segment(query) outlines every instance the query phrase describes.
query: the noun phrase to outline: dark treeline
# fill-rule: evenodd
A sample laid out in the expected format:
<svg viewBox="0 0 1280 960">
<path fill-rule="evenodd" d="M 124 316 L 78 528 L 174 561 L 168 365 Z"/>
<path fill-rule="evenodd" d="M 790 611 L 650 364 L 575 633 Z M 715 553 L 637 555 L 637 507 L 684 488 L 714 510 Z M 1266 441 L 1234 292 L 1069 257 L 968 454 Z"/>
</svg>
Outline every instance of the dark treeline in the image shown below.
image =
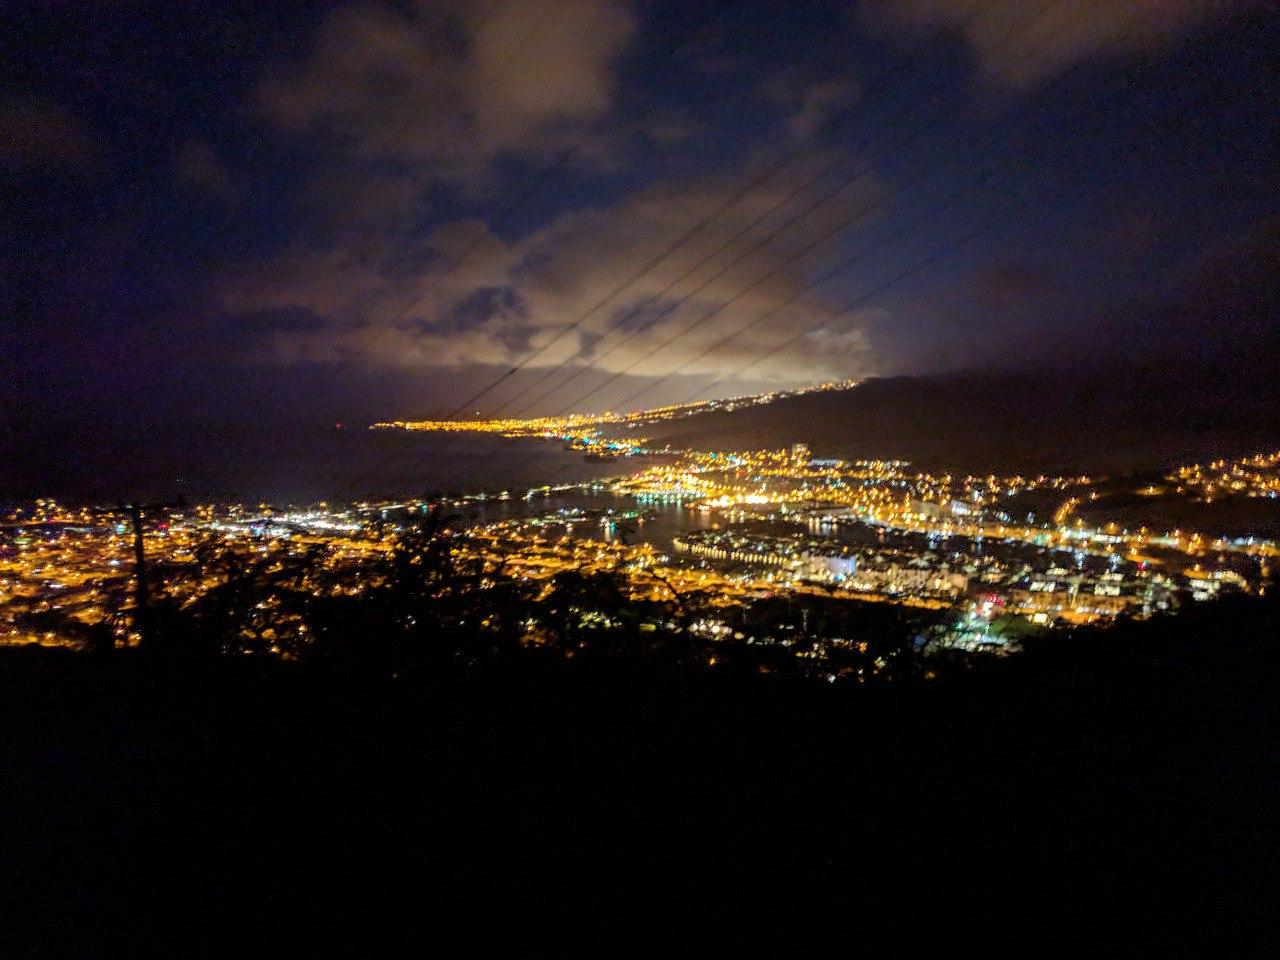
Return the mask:
<svg viewBox="0 0 1280 960">
<path fill-rule="evenodd" d="M 712 598 L 680 595 L 634 604 L 614 575 L 567 574 L 541 586 L 466 561 L 462 541 L 427 528 L 362 561 L 209 549 L 183 570 L 158 570 L 152 649 L 104 649 L 110 625 L 86 631 L 85 652 L 31 648 L 0 651 L 1 937 L 4 956 L 401 955 L 465 944 L 683 952 L 745 945 L 795 951 L 799 938 L 818 935 L 877 954 L 976 938 L 997 953 L 1039 954 L 1083 937 L 1102 953 L 1192 955 L 1246 941 L 1249 956 L 1274 933 L 1273 896 L 1280 843 L 1273 811 L 1280 792 L 1280 607 L 1275 592 L 1191 605 L 1176 615 L 1023 637 L 1021 653 L 1005 657 L 931 654 L 932 617 L 884 604 L 767 601 L 718 615 L 730 628 L 714 638 L 696 628 Z M 181 578 L 203 578 L 195 601 Z M 735 634 L 791 642 L 747 644 Z M 363 592 L 341 591 L 356 574 Z"/>
<path fill-rule="evenodd" d="M 951 628 L 952 612 L 809 593 L 727 600 L 712 590 L 679 590 L 657 570 L 567 570 L 545 579 L 521 577 L 436 515 L 383 535 L 390 548 L 361 553 L 323 544 L 298 551 L 272 540 L 233 542 L 212 538 L 194 551 L 194 562 L 153 565 L 144 641 L 136 651 L 119 648 L 120 637 L 142 626 L 128 575 L 110 584 L 112 614 L 89 625 L 59 609 L 25 615 L 24 625 L 76 642 L 89 657 L 129 656 L 163 664 L 206 665 L 214 660 L 267 660 L 350 676 L 452 683 L 470 677 L 560 668 L 643 670 L 752 683 L 809 682 L 906 687 L 993 678 L 1090 676 L 1093 682 L 1209 669 L 1206 661 L 1254 659 L 1267 668 L 1280 647 L 1277 590 L 1273 577 L 1256 595 L 1231 594 L 1205 604 L 1182 597 L 1175 610 L 1144 621 L 1127 616 L 1095 625 L 1036 628 L 1010 620 L 1016 638 L 1006 654 L 961 651 L 943 642 Z M 639 597 L 636 582 L 653 588 Z"/>
<path fill-rule="evenodd" d="M 102 622 L 88 625 L 59 610 L 29 616 L 26 625 L 80 642 L 86 650 L 107 653 L 125 631 L 146 628 L 143 654 L 163 659 L 202 661 L 215 657 L 269 657 L 382 676 L 464 675 L 539 661 L 615 661 L 738 675 L 805 677 L 858 682 L 914 679 L 927 671 L 925 651 L 944 623 L 943 613 L 895 605 L 810 596 L 726 602 L 711 591 L 678 591 L 659 571 L 567 570 L 543 581 L 513 575 L 502 562 L 480 557 L 465 533 L 454 533 L 436 516 L 389 539 L 389 550 L 357 554 L 318 544 L 300 552 L 270 541 L 235 543 L 212 539 L 195 550 L 194 562 L 152 566 L 153 595 L 144 625 L 132 604 L 128 576 L 114 582 L 114 615 Z M 930 656 L 931 668 L 942 668 L 946 658 Z M 650 590 L 637 598 L 636 583 Z"/>
</svg>

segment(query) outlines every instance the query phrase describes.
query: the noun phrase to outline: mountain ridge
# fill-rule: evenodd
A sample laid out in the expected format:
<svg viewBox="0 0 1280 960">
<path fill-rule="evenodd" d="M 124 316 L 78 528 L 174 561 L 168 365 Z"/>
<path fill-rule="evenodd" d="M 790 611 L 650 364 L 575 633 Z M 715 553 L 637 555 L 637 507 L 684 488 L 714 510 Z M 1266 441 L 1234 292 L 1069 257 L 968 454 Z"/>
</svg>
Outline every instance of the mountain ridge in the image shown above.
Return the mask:
<svg viewBox="0 0 1280 960">
<path fill-rule="evenodd" d="M 1172 464 L 1271 449 L 1280 435 L 1280 406 L 1275 385 L 1248 373 L 1146 368 L 1055 374 L 980 372 L 960 374 L 871 378 L 850 389 L 783 398 L 767 406 L 731 411 L 716 411 L 654 425 L 652 438 L 675 445 L 722 450 L 776 448 L 804 442 L 817 457 L 908 460 L 923 467 L 985 472 L 1127 472 L 1161 468 Z"/>
</svg>

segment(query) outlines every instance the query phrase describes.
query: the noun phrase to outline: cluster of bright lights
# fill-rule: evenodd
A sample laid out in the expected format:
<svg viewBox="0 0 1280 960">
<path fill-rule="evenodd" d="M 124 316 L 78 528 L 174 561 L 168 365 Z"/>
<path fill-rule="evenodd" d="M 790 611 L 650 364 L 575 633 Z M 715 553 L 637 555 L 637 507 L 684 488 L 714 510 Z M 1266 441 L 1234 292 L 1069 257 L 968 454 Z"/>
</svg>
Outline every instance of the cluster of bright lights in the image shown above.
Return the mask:
<svg viewBox="0 0 1280 960">
<path fill-rule="evenodd" d="M 550 417 L 467 420 L 448 420 L 392 421 L 373 424 L 371 429 L 395 429 L 420 432 L 474 433 L 493 433 L 514 437 L 537 437 L 547 439 L 562 439 L 595 436 L 606 430 L 633 429 L 638 426 L 710 412 L 731 410 L 772 403 L 781 399 L 818 392 L 850 389 L 860 382 L 855 379 L 826 382 L 794 390 L 662 406 L 625 413 L 607 411 L 597 414 L 569 414 Z M 635 437 L 625 442 L 635 442 Z"/>
<path fill-rule="evenodd" d="M 789 449 L 775 450 L 682 453 L 676 462 L 659 463 L 617 481 L 612 488 L 617 494 L 693 500 L 692 506 L 705 509 L 725 509 L 771 506 L 851 511 L 872 520 L 935 521 L 938 514 L 970 515 L 1006 496 L 1040 488 L 1063 490 L 1093 482 L 1087 477 L 966 477 L 962 479 L 909 470 L 907 461 L 814 459 L 802 444 Z"/>
<path fill-rule="evenodd" d="M 1231 461 L 1218 460 L 1206 465 L 1194 464 L 1180 467 L 1167 477 L 1168 481 L 1177 485 L 1177 493 L 1192 492 L 1206 500 L 1229 496 L 1242 496 L 1276 498 L 1280 497 L 1280 451 Z"/>
<path fill-rule="evenodd" d="M 953 476 L 919 471 L 905 461 L 818 459 L 799 444 L 783 450 L 667 451 L 628 476 L 585 484 L 548 485 L 523 492 L 478 493 L 456 498 L 463 503 L 536 499 L 574 491 L 627 499 L 634 506 L 596 516 L 563 511 L 475 526 L 459 549 L 488 568 L 540 581 L 569 570 L 608 570 L 622 577 L 632 598 L 658 599 L 674 590 L 701 591 L 729 605 L 774 589 L 807 590 L 814 579 L 851 591 L 897 602 L 938 603 L 963 591 L 961 579 L 975 579 L 1001 597 L 1005 609 L 1045 618 L 1107 616 L 1139 602 L 1149 607 L 1152 585 L 1166 589 L 1165 576 L 1180 576 L 1199 599 L 1236 583 L 1222 568 L 1203 572 L 1199 564 L 1215 554 L 1238 552 L 1269 558 L 1280 555 L 1275 543 L 1255 538 L 1212 540 L 1194 532 L 1086 526 L 1076 507 L 1098 495 L 1089 477 Z M 327 589 L 353 596 L 370 587 L 365 558 L 390 549 L 407 518 L 432 509 L 432 503 L 408 501 L 278 510 L 266 504 L 157 510 L 147 516 L 143 540 L 148 555 L 162 568 L 194 571 L 180 580 L 187 600 L 218 584 L 215 573 L 205 576 L 197 565 L 201 547 L 222 544 L 250 550 L 268 565 L 304 556 L 320 558 L 303 589 Z M 87 624 L 114 620 L 121 642 L 133 639 L 127 613 L 134 530 L 118 511 L 65 507 L 51 500 L 37 500 L 0 519 L 0 641 L 46 641 L 26 627 L 26 614 L 56 611 Z M 1181 492 L 1275 496 L 1280 482 L 1280 453 L 1178 468 L 1169 478 Z M 648 504 L 677 503 L 705 514 L 702 523 L 731 530 L 680 540 L 681 563 L 658 555 L 651 545 L 619 543 L 618 524 L 644 525 Z M 883 533 L 928 541 L 912 554 L 878 546 L 842 567 L 851 556 L 819 545 L 842 523 L 869 524 Z M 609 457 L 633 454 L 647 441 L 609 439 L 580 417 L 570 431 L 560 424 L 547 437 Z M 1061 493 L 1052 522 L 1016 524 L 1003 511 L 1006 499 L 1032 489 Z M 764 540 L 739 525 L 759 519 L 802 521 L 809 529 L 790 539 Z M 1075 556 L 1063 572 L 996 559 L 1005 544 L 1004 555 Z M 968 544 L 992 543 L 993 551 L 973 550 L 964 558 L 946 542 L 953 537 Z M 644 412 L 659 418 L 706 405 L 688 405 Z M 706 569 L 720 560 L 756 569 Z M 491 421 L 495 431 L 531 421 Z"/>
</svg>

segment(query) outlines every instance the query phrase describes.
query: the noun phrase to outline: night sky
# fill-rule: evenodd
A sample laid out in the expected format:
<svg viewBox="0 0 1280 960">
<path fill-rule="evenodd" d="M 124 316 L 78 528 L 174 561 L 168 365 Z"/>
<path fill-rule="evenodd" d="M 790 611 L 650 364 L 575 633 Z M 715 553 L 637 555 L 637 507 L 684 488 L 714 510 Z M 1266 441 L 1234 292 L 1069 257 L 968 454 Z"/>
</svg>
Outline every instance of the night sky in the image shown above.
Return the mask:
<svg viewBox="0 0 1280 960">
<path fill-rule="evenodd" d="M 837 377 L 1164 363 L 1255 364 L 1275 344 L 1277 20 L 1273 4 L 1240 0 L 901 0 L 713 3 L 610 0 L 444 0 L 416 3 L 101 3 L 6 3 L 0 16 L 0 162 L 4 217 L 0 248 L 0 401 L 6 418 L 70 443 L 97 423 L 146 423 L 368 420 L 444 414 L 516 367 L 466 412 L 518 414 L 645 405 Z"/>
</svg>

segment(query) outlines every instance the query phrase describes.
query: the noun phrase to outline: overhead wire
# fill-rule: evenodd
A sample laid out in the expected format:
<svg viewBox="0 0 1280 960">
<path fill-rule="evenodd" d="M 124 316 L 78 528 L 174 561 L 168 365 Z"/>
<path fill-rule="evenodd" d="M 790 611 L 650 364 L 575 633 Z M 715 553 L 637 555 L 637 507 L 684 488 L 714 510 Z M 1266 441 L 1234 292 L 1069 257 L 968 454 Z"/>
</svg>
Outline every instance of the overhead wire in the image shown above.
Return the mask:
<svg viewBox="0 0 1280 960">
<path fill-rule="evenodd" d="M 811 328 L 798 330 L 791 338 L 771 349 L 764 355 L 755 358 L 745 365 L 740 366 L 734 374 L 724 376 L 709 387 L 700 387 L 691 394 L 690 399 L 706 393 L 754 366 L 758 365 L 795 343 L 797 339 L 810 332 L 822 323 L 829 323 L 829 319 L 842 316 L 872 300 L 940 259 L 948 253 L 963 247 L 982 234 L 982 228 L 973 228 L 966 231 L 963 236 L 955 244 L 949 244 L 932 251 L 876 285 L 868 291 L 860 294 L 834 311 L 824 308 L 823 312 L 830 318 L 825 321 L 820 321 Z M 789 305 L 786 303 L 766 312 L 761 316 L 757 316 L 747 324 L 708 347 L 699 357 L 695 357 L 681 365 L 681 370 L 704 357 L 755 325 Z M 809 292 L 832 279 L 834 275 L 851 264 L 852 259 L 833 271 L 829 271 L 814 283 L 805 288 L 805 292 Z M 639 392 L 632 394 L 632 398 L 637 397 L 656 389 L 677 371 L 670 371 L 653 384 L 647 384 Z M 978 183 L 978 187 L 984 186 L 996 171 L 1011 161 L 1019 158 L 1015 156 L 995 165 Z M 928 216 L 955 200 L 955 191 L 946 201 L 932 205 L 923 216 Z M 1047 84 L 1038 95 L 1036 101 L 1038 112 L 1038 105 L 1052 90 L 1053 84 Z M 886 237 L 873 246 L 877 246 L 890 238 Z M 1077 148 L 1087 146 L 1087 142 L 1082 142 Z M 893 231 L 893 236 L 905 230 Z M 569 406 L 576 406 L 576 401 Z M 591 393 L 583 395 L 590 397 Z M 1052 36 L 1045 39 L 1050 41 Z M 916 218 L 913 223 L 917 220 L 924 218 Z"/>
<path fill-rule="evenodd" d="M 574 143 L 558 152 L 551 162 L 534 172 L 512 202 L 503 207 L 494 220 L 485 227 L 438 271 L 431 276 L 432 283 L 437 284 L 452 276 L 477 250 L 507 226 L 569 162 L 582 148 L 582 143 Z M 386 321 L 382 322 L 370 341 L 363 346 L 362 352 L 366 354 L 375 351 L 425 298 L 426 294 L 406 301 Z M 673 59 L 682 51 L 695 44 L 701 35 L 708 33 L 733 9 L 734 3 L 719 5 L 714 16 L 705 21 L 701 27 L 679 43 L 672 45 L 664 59 Z M 512 65 L 529 45 L 541 24 L 546 22 L 555 5 L 547 4 L 542 15 L 508 57 L 507 64 Z M 456 408 L 447 418 L 453 419 L 472 404 L 474 399 Z M 360 262 L 367 262 L 368 257 L 364 254 Z M 349 356 L 345 363 L 353 362 Z"/>
<path fill-rule="evenodd" d="M 651 271 L 717 219 L 795 160 L 812 149 L 807 143 L 786 151 L 668 244 L 659 253 L 643 264 L 558 331 L 549 341 L 531 351 L 496 379 L 453 409 L 444 419 L 454 419 L 496 388 L 549 351 L 565 337 L 579 331 L 587 320 L 618 295 Z M 691 270 L 696 270 L 721 252 L 769 215 L 833 168 L 842 156 L 838 155 L 812 178 L 714 250 Z M 829 136 L 849 120 L 848 116 L 842 118 L 830 118 L 819 132 Z M 914 50 L 907 65 L 912 67 L 926 48 L 922 42 Z M 968 19 L 976 16 L 983 4 L 975 0 Z M 652 297 L 627 314 L 632 315 L 657 299 Z M 566 360 L 552 370 L 553 374 L 572 360 Z M 866 95 L 869 99 L 879 89 L 873 86 Z M 685 279 L 691 271 L 686 271 L 677 281 Z M 509 405 L 522 391 L 502 405 Z M 529 388 L 546 381 L 545 376 Z M 573 359 L 583 354 L 581 349 Z"/>
<path fill-rule="evenodd" d="M 706 386 L 700 386 L 683 398 L 679 403 L 690 403 L 700 396 L 713 392 L 716 388 L 741 377 L 744 373 L 778 355 L 815 330 L 821 324 L 834 322 L 862 306 L 876 295 L 883 292 L 883 288 L 878 287 L 835 309 L 819 305 L 823 318 L 818 323 L 800 328 L 782 342 Z M 759 317 L 731 335 L 715 343 L 684 363 L 678 370 L 683 369 L 701 360 L 733 339 L 755 326 L 764 317 Z M 653 383 L 629 397 L 622 403 L 628 403 L 657 387 L 659 383 Z M 1072 153 L 1078 152 L 1088 147 L 1088 141 L 1081 141 L 1073 148 Z M 976 238 L 977 234 L 966 234 L 965 238 L 958 246 L 963 246 Z M 1037 99 L 1046 99 L 1052 88 L 1045 88 Z M 998 165 L 1002 167 L 1019 158 L 1014 156 Z M 678 371 L 671 371 L 662 379 L 667 380 Z"/>
<path fill-rule="evenodd" d="M 624 368 L 609 375 L 606 380 L 561 406 L 550 415 L 557 416 L 591 398 L 659 352 L 722 313 L 735 302 L 818 247 L 824 242 L 845 229 L 856 217 L 842 223 L 778 265 L 737 292 L 729 299 L 664 340 Z M 1030 32 L 1057 4 L 1043 10 L 1030 24 L 1024 25 L 1024 30 Z M 947 128 L 976 107 L 972 101 L 962 113 L 952 116 L 947 124 Z M 856 261 L 857 256 L 844 262 L 836 272 L 846 269 Z M 919 172 L 920 177 L 929 173 L 942 164 L 934 164 Z M 1041 43 L 1049 42 L 1062 31 L 1058 30 L 1041 39 Z M 832 275 L 825 275 L 821 281 L 806 288 L 806 292 L 830 279 Z M 677 308 L 689 299 L 688 295 L 669 308 L 668 313 Z M 638 397 L 653 387 L 647 387 L 633 395 Z M 1005 116 L 1011 111 L 1011 107 L 1005 111 Z M 631 401 L 629 396 L 623 403 Z"/>
</svg>

